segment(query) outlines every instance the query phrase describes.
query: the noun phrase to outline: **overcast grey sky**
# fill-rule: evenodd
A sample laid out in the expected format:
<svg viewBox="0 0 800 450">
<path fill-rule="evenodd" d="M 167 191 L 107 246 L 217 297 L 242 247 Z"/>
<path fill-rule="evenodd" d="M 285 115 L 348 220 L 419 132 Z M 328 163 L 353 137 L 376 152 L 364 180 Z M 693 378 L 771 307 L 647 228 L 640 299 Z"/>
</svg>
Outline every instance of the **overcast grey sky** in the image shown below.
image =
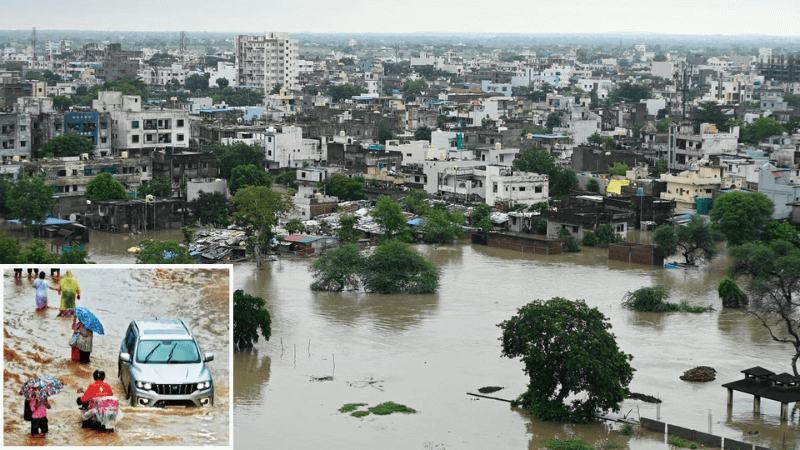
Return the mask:
<svg viewBox="0 0 800 450">
<path fill-rule="evenodd" d="M 800 35 L 800 0 L 569 0 L 430 0 L 426 1 L 332 0 L 158 0 L 105 0 L 85 1 L 63 0 L 0 0 L 3 29 L 51 29 L 74 30 L 259 32 L 264 31 L 359 33 L 370 32 L 448 32 L 591 33 L 620 32 L 686 34 L 737 34 Z"/>
</svg>

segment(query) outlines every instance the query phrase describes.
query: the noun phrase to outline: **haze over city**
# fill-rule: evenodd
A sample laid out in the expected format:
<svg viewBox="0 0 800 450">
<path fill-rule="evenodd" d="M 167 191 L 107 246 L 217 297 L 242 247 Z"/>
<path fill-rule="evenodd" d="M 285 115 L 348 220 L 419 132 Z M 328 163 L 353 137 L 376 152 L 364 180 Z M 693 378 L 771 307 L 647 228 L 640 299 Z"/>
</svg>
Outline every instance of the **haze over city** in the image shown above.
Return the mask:
<svg viewBox="0 0 800 450">
<path fill-rule="evenodd" d="M 167 2 L 146 1 L 134 2 L 101 1 L 89 9 L 78 7 L 78 2 L 47 0 L 32 2 L 24 0 L 5 0 L 0 3 L 7 29 L 76 30 L 143 31 L 214 31 L 259 32 L 265 30 L 282 30 L 290 32 L 339 33 L 389 32 L 394 33 L 433 32 L 526 33 L 645 33 L 713 35 L 765 34 L 779 36 L 797 36 L 799 31 L 793 20 L 780 21 L 775 18 L 796 17 L 800 11 L 800 3 L 777 0 L 754 1 L 672 0 L 667 2 L 568 0 L 554 2 L 513 0 L 444 2 L 378 2 L 362 0 L 334 1 L 324 0 L 255 2 L 242 0 L 231 0 L 223 2 L 180 0 Z"/>
</svg>

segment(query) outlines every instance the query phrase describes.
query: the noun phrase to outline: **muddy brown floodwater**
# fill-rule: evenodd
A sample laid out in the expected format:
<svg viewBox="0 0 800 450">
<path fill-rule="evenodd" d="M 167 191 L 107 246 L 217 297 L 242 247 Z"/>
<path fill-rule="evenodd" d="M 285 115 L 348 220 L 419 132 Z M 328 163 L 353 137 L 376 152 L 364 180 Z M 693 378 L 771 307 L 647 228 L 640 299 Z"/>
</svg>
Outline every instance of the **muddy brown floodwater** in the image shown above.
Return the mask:
<svg viewBox="0 0 800 450">
<path fill-rule="evenodd" d="M 779 421 L 779 403 L 763 399 L 761 415 L 752 413 L 752 397 L 737 392 L 731 409 L 726 406 L 727 391 L 720 384 L 742 378 L 741 370 L 759 365 L 777 372 L 790 371 L 791 348 L 772 341 L 754 317 L 722 308 L 715 289 L 730 262 L 724 253 L 709 266 L 698 269 L 668 269 L 608 261 L 606 249 L 585 248 L 582 253 L 551 256 L 531 255 L 463 243 L 454 245 L 414 247 L 442 269 L 441 288 L 432 295 L 386 295 L 355 293 L 319 293 L 309 290 L 311 259 L 283 258 L 258 271 L 253 263 L 235 266 L 234 287 L 265 298 L 272 317 L 272 339 L 259 342 L 253 351 L 235 354 L 234 429 L 236 447 L 258 447 L 267 442 L 272 448 L 492 449 L 540 449 L 547 438 L 578 439 L 597 448 L 668 449 L 664 435 L 640 431 L 630 437 L 621 435 L 619 425 L 606 422 L 583 426 L 542 423 L 507 403 L 468 396 L 485 385 L 505 388 L 490 395 L 513 400 L 527 388 L 522 362 L 501 357 L 498 325 L 531 300 L 558 297 L 582 299 L 608 316 L 621 349 L 634 356 L 632 391 L 661 398 L 660 418 L 668 423 L 707 432 L 711 415 L 711 433 L 771 448 L 797 448 L 800 437 L 800 409 L 791 404 L 789 422 Z M 670 301 L 715 307 L 715 311 L 700 314 L 678 313 L 639 313 L 620 307 L 624 293 L 656 284 L 664 284 L 671 293 Z M 366 403 L 371 406 L 390 400 L 416 409 L 419 413 L 357 418 L 337 411 L 346 403 Z M 630 417 L 657 418 L 656 404 L 626 399 L 621 410 Z M 684 382 L 679 377 L 687 370 L 700 365 L 715 367 L 718 379 L 705 383 Z"/>
<path fill-rule="evenodd" d="M 230 275 L 227 268 L 191 268 L 171 269 L 77 266 L 72 270 L 84 293 L 77 304 L 91 309 L 103 323 L 105 335 L 94 335 L 90 364 L 82 365 L 71 361 L 68 343 L 71 333 L 71 319 L 57 319 L 59 296 L 54 290 L 49 292 L 50 309 L 40 313 L 35 310 L 35 294 L 25 273 L 21 281 L 15 280 L 12 268 L 4 266 L 3 275 L 4 349 L 4 445 L 102 445 L 177 445 L 181 446 L 230 445 L 230 334 L 229 295 Z M 146 317 L 182 318 L 195 335 L 203 352 L 213 352 L 215 357 L 208 365 L 213 377 L 215 395 L 213 407 L 204 408 L 169 407 L 165 408 L 134 408 L 124 399 L 117 369 L 118 353 L 125 332 L 131 320 Z M 92 381 L 92 372 L 98 368 L 105 369 L 108 382 L 120 401 L 122 416 L 114 433 L 103 433 L 81 429 L 81 423 L 75 402 L 78 388 L 86 388 Z M 23 402 L 18 392 L 22 382 L 40 375 L 54 375 L 67 385 L 64 390 L 51 398 L 52 409 L 48 411 L 49 432 L 45 438 L 30 438 L 30 423 L 22 420 Z M 63 275 L 67 267 L 61 267 Z"/>
</svg>

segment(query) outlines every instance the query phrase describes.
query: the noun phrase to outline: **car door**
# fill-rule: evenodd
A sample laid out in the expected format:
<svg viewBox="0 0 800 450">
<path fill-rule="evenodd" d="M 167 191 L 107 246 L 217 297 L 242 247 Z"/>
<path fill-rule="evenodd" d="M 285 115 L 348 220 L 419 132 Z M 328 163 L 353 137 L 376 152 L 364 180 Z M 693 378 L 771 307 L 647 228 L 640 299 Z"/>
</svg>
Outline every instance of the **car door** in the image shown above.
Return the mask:
<svg viewBox="0 0 800 450">
<path fill-rule="evenodd" d="M 119 361 L 120 367 L 120 378 L 123 384 L 123 388 L 127 390 L 131 383 L 131 366 L 133 362 L 135 346 L 137 335 L 135 326 L 131 323 L 121 345 L 120 354 L 127 353 L 130 357 L 129 361 L 127 362 L 121 360 Z"/>
</svg>

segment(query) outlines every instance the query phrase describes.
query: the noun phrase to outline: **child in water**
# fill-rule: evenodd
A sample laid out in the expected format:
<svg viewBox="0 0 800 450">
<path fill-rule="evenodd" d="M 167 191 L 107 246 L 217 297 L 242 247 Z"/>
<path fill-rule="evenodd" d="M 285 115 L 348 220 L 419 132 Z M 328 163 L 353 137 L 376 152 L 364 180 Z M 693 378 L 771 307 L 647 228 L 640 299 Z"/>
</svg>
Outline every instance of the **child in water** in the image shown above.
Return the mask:
<svg viewBox="0 0 800 450">
<path fill-rule="evenodd" d="M 31 429 L 31 436 L 41 433 L 44 434 L 48 433 L 48 420 L 46 416 L 46 410 L 51 407 L 47 398 L 33 398 L 29 400 L 32 412 Z"/>
</svg>

